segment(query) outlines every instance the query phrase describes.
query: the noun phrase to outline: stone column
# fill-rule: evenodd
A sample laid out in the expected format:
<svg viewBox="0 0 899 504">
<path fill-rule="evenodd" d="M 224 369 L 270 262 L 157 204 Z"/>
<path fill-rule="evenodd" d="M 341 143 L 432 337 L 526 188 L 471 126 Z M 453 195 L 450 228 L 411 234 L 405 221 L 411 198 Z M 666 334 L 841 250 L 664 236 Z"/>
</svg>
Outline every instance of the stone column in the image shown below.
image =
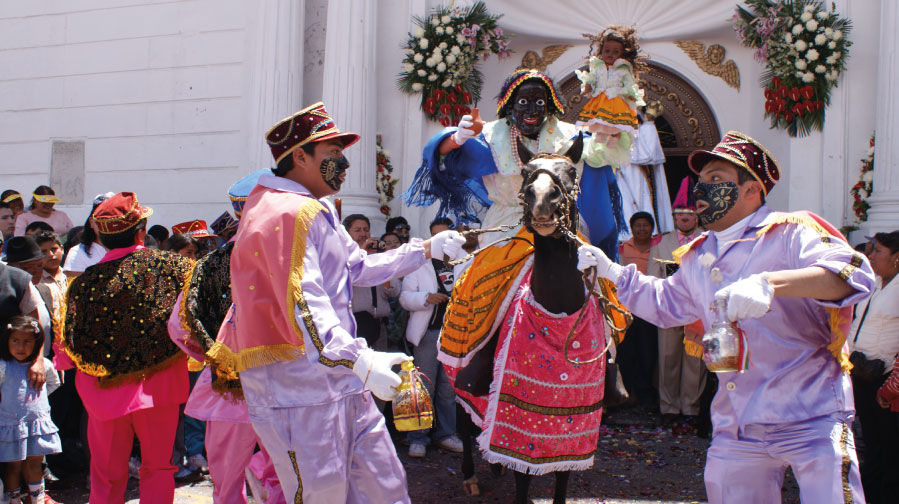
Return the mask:
<svg viewBox="0 0 899 504">
<path fill-rule="evenodd" d="M 897 61 L 897 48 L 899 36 L 894 28 L 899 20 L 899 4 L 892 0 L 881 0 L 880 5 L 880 39 L 876 81 L 876 128 L 875 165 L 873 183 L 873 193 L 868 201 L 872 205 L 868 212 L 868 219 L 861 228 L 868 234 L 872 232 L 891 231 L 899 229 L 899 147 L 895 140 L 899 135 L 899 101 L 895 92 L 895 86 L 899 79 L 899 61 Z"/>
<path fill-rule="evenodd" d="M 265 132 L 279 120 L 303 108 L 302 98 L 303 82 L 303 33 L 305 6 L 304 1 L 284 0 L 265 0 L 249 4 L 245 11 L 247 16 L 257 16 L 253 31 L 248 33 L 248 68 L 250 72 L 248 79 L 248 129 L 248 173 L 257 169 L 274 167 L 274 160 L 264 138 Z"/>
<path fill-rule="evenodd" d="M 342 214 L 360 213 L 368 216 L 372 223 L 373 235 L 384 231 L 385 217 L 380 213 L 376 185 L 376 130 L 377 102 L 376 43 L 378 10 L 376 2 L 341 1 L 328 3 L 322 100 L 341 131 L 352 131 L 361 135 L 360 141 L 345 151 L 351 166 L 347 173 L 347 178 L 340 192 L 336 197 L 342 199 Z"/>
</svg>

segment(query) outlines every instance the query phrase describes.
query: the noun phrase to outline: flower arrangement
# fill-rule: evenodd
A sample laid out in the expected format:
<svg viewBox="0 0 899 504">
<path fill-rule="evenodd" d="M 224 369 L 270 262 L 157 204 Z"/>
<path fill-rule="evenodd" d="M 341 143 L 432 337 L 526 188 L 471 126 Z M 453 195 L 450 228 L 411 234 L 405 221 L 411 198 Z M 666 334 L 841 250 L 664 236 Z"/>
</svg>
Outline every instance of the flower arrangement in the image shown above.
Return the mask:
<svg viewBox="0 0 899 504">
<path fill-rule="evenodd" d="M 508 37 L 496 23 L 500 17 L 489 13 L 483 1 L 479 1 L 466 8 L 455 8 L 439 7 L 427 18 L 414 17 L 413 21 L 417 28 L 410 34 L 405 46 L 404 71 L 399 74 L 398 83 L 400 90 L 408 94 L 421 94 L 421 107 L 428 119 L 439 122 L 444 126 L 456 125 L 462 116 L 470 112 L 472 104 L 479 100 L 484 77 L 476 65 L 480 59 L 486 60 L 490 54 L 496 54 L 500 60 L 510 55 Z"/>
<path fill-rule="evenodd" d="M 873 134 L 869 142 L 869 149 L 865 158 L 861 160 L 862 164 L 858 182 L 851 188 L 850 192 L 853 198 L 853 211 L 856 218 L 854 227 L 867 220 L 867 212 L 870 206 L 866 199 L 872 194 L 873 186 L 874 150 L 875 138 Z"/>
<path fill-rule="evenodd" d="M 755 50 L 755 60 L 766 63 L 767 69 L 761 78 L 765 96 L 765 116 L 770 118 L 772 128 L 785 128 L 790 136 L 805 136 L 814 129 L 821 131 L 825 117 L 824 110 L 829 103 L 831 90 L 836 87 L 839 76 L 845 70 L 850 42 L 846 37 L 851 29 L 851 22 L 837 14 L 832 5 L 830 10 L 826 9 L 820 0 L 745 0 L 749 9 L 738 6 L 733 18 L 733 27 L 741 44 Z"/>
<path fill-rule="evenodd" d="M 380 212 L 389 218 L 391 215 L 391 210 L 388 205 L 395 197 L 394 191 L 398 181 L 392 178 L 393 168 L 390 162 L 388 151 L 382 147 L 382 138 L 379 133 L 376 137 L 376 152 L 377 174 L 376 186 L 379 196 Z"/>
</svg>

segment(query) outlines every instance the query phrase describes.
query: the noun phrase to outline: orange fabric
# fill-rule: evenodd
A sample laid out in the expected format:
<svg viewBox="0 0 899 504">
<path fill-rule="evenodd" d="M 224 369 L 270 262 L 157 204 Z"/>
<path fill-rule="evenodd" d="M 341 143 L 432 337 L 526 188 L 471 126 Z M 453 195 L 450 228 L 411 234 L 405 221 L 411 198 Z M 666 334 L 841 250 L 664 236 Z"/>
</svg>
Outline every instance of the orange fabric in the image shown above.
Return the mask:
<svg viewBox="0 0 899 504">
<path fill-rule="evenodd" d="M 635 246 L 633 238 L 632 238 L 619 245 L 619 255 L 621 264 L 625 265 L 634 264 L 637 266 L 638 271 L 643 274 L 647 274 L 650 253 L 650 249 L 648 247 L 645 251 L 641 251 Z"/>
<path fill-rule="evenodd" d="M 532 241 L 534 236 L 523 227 L 514 236 L 521 239 L 514 239 L 503 245 L 490 247 L 476 257 L 470 267 L 460 276 L 455 285 L 446 310 L 442 335 L 440 339 L 441 353 L 461 359 L 483 343 L 490 335 L 489 331 L 496 317 L 501 316 L 499 310 L 504 298 L 522 269 L 526 259 L 533 251 Z"/>
</svg>

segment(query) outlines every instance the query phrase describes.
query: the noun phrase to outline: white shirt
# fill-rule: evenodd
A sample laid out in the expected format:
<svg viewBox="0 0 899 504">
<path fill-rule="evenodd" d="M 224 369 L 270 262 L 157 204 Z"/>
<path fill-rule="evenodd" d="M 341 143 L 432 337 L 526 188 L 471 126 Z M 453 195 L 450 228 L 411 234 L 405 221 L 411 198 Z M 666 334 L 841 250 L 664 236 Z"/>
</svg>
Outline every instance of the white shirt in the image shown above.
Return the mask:
<svg viewBox="0 0 899 504">
<path fill-rule="evenodd" d="M 100 243 L 95 241 L 90 247 L 90 255 L 88 255 L 85 247 L 81 244 L 69 250 L 68 254 L 64 263 L 63 270 L 67 272 L 84 272 L 90 266 L 97 264 L 103 258 L 107 251 Z"/>
<path fill-rule="evenodd" d="M 851 330 L 848 336 L 851 350 L 862 352 L 869 359 L 881 359 L 886 365 L 885 374 L 892 370 L 894 360 L 899 350 L 899 279 L 895 278 L 884 287 L 881 286 L 882 279 L 878 277 L 873 294 L 865 301 L 858 304 L 856 310 L 856 318 L 853 322 Z M 867 307 L 867 315 L 862 323 L 862 318 Z"/>
</svg>

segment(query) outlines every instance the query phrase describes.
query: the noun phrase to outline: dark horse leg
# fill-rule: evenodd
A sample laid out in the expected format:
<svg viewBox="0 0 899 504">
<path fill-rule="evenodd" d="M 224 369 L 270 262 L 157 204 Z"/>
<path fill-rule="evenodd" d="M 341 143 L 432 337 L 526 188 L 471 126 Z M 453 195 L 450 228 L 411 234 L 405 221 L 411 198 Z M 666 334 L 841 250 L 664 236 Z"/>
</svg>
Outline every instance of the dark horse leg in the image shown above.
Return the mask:
<svg viewBox="0 0 899 504">
<path fill-rule="evenodd" d="M 463 446 L 462 465 L 461 469 L 463 478 L 467 480 L 473 476 L 475 471 L 473 461 L 472 438 L 474 425 L 469 415 L 460 404 L 456 404 L 456 408 L 457 428 L 458 434 L 462 441 Z"/>
<path fill-rule="evenodd" d="M 515 504 L 528 504 L 529 501 L 528 496 L 530 483 L 533 477 L 532 475 L 519 472 L 515 472 L 516 491 Z M 554 493 L 553 504 L 565 504 L 567 497 L 567 488 L 569 480 L 570 471 L 559 471 L 555 473 L 555 489 Z"/>
<path fill-rule="evenodd" d="M 473 436 L 474 425 L 469 415 L 460 404 L 456 404 L 457 432 L 463 443 L 462 465 L 461 469 L 463 478 L 463 491 L 470 496 L 479 496 L 479 483 L 475 475 L 473 459 L 472 434 Z"/>
<path fill-rule="evenodd" d="M 570 471 L 559 471 L 555 473 L 555 489 L 554 493 L 553 504 L 565 504 L 567 496 L 567 488 L 569 480 Z"/>
<path fill-rule="evenodd" d="M 534 475 L 532 475 L 516 471 L 514 472 L 515 478 L 515 482 L 516 494 L 514 502 L 516 504 L 528 504 L 529 502 L 528 496 L 529 490 L 529 486 Z"/>
</svg>

